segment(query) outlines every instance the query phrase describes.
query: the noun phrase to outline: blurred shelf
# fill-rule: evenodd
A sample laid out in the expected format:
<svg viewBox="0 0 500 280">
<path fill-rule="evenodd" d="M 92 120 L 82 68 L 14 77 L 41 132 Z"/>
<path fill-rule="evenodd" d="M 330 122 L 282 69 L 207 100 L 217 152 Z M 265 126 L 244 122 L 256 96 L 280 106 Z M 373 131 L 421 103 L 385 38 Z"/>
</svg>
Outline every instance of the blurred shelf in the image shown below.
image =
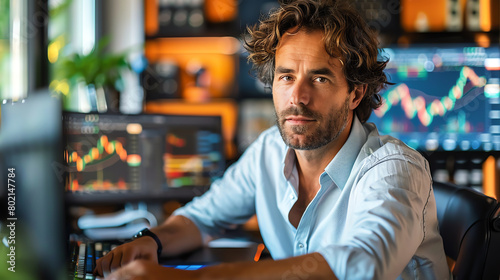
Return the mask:
<svg viewBox="0 0 500 280">
<path fill-rule="evenodd" d="M 382 33 L 379 35 L 383 45 L 397 44 L 408 45 L 410 46 L 414 44 L 432 44 L 436 45 L 443 44 L 475 44 L 486 47 L 500 44 L 500 31 L 480 32 L 463 31 L 461 32 L 406 32 L 388 34 L 390 33 Z"/>
</svg>

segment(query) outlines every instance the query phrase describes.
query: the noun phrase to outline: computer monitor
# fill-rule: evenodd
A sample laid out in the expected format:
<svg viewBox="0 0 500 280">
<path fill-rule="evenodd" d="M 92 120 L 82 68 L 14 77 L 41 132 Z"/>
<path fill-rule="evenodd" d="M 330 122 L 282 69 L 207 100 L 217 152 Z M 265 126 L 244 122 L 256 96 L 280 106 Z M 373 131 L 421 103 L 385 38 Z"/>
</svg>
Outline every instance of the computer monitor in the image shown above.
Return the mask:
<svg viewBox="0 0 500 280">
<path fill-rule="evenodd" d="M 0 278 L 5 279 L 67 279 L 65 267 L 66 259 L 66 242 L 67 238 L 65 221 L 66 217 L 63 196 L 63 179 L 57 171 L 57 167 L 61 164 L 62 144 L 61 101 L 50 94 L 48 90 L 31 91 L 27 98 L 14 102 L 5 100 L 1 105 L 0 152 L 0 197 L 2 208 L 0 212 L 0 238 L 3 242 L 0 246 L 1 258 L 3 262 Z"/>
<path fill-rule="evenodd" d="M 183 196 L 188 200 L 207 189 L 214 180 L 221 176 L 225 168 L 224 150 L 221 132 L 221 119 L 217 116 L 190 116 L 147 114 L 133 115 L 115 114 L 75 113 L 65 112 L 63 116 L 64 140 L 64 160 L 67 165 L 65 188 L 72 198 L 79 197 L 84 199 L 86 194 L 101 194 L 101 200 L 155 199 L 176 198 L 175 194 L 180 195 L 179 190 L 183 190 Z"/>
<path fill-rule="evenodd" d="M 395 136 L 414 148 L 424 152 L 445 151 L 500 151 L 500 54 L 498 46 L 486 48 L 475 46 L 453 45 L 425 46 L 412 45 L 408 47 L 387 47 L 380 54 L 390 59 L 386 69 L 389 81 L 396 83 L 380 93 L 385 103 L 371 115 L 369 122 L 374 122 L 381 133 Z"/>
</svg>

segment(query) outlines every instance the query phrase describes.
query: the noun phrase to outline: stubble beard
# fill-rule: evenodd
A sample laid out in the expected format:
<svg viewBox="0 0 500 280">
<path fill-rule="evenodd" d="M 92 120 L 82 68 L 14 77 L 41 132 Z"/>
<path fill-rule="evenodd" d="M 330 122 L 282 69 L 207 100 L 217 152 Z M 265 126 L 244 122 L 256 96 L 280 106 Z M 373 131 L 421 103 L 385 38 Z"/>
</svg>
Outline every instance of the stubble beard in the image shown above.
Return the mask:
<svg viewBox="0 0 500 280">
<path fill-rule="evenodd" d="M 340 111 L 332 109 L 326 117 L 309 109 L 302 105 L 291 107 L 279 113 L 275 112 L 276 120 L 280 134 L 286 145 L 296 150 L 313 150 L 324 146 L 337 139 L 344 130 L 347 124 L 347 120 L 349 113 L 349 99 L 348 97 Z M 321 124 L 326 119 L 326 125 L 316 127 L 313 131 L 307 133 L 310 129 L 310 125 L 295 125 L 288 127 L 288 131 L 286 131 L 285 124 L 285 117 L 292 115 L 298 115 L 313 119 Z M 301 141 L 294 140 L 294 135 L 304 135 L 305 139 Z"/>
</svg>

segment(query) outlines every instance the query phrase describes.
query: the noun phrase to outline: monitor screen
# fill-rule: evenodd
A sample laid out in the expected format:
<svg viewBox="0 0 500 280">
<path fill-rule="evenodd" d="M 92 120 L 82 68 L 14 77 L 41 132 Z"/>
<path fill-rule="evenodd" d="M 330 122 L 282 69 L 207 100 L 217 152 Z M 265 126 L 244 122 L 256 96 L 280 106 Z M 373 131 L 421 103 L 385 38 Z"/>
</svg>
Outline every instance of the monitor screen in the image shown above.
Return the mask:
<svg viewBox="0 0 500 280">
<path fill-rule="evenodd" d="M 500 151 L 500 56 L 498 47 L 485 48 L 474 46 L 451 46 L 411 46 L 407 48 L 393 47 L 385 48 L 380 54 L 390 59 L 386 69 L 389 81 L 395 83 L 381 92 L 385 103 L 371 115 L 369 121 L 376 124 L 381 134 L 387 134 L 400 139 L 413 148 L 423 151 Z"/>
<path fill-rule="evenodd" d="M 223 173 L 225 166 L 221 133 L 221 118 L 216 116 L 188 116 L 143 114 L 139 115 L 103 114 L 63 113 L 63 120 L 65 147 L 64 158 L 67 165 L 66 190 L 72 193 L 105 192 L 151 192 L 183 187 L 206 187 Z"/>
<path fill-rule="evenodd" d="M 62 101 L 53 95 L 46 88 L 34 91 L 30 91 L 27 98 L 13 102 L 5 100 L 1 105 L 0 160 L 0 178 L 1 182 L 0 199 L 3 208 L 0 212 L 1 235 L 4 242 L 2 259 L 8 261 L 3 266 L 6 272 L 0 272 L 0 278 L 23 279 L 63 279 L 58 276 L 64 275 L 67 256 L 65 242 L 67 237 L 65 224 L 66 216 L 63 198 L 62 183 L 63 178 L 57 169 L 62 163 L 61 156 L 62 152 L 61 141 L 62 132 L 61 113 Z M 13 273 L 9 278 L 7 268 L 20 274 Z M 9 232 L 10 227 L 10 238 L 7 239 Z"/>
</svg>

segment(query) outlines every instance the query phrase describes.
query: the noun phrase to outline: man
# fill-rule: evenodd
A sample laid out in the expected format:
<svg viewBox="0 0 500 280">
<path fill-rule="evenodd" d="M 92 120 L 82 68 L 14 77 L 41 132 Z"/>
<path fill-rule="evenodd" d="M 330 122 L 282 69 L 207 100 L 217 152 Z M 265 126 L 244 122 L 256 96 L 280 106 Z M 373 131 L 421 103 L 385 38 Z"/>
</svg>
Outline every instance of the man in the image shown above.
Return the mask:
<svg viewBox="0 0 500 280">
<path fill-rule="evenodd" d="M 394 138 L 379 136 L 374 125 L 365 123 L 373 109 L 380 105 L 379 91 L 388 83 L 383 71 L 387 61 L 377 61 L 377 39 L 354 10 L 338 1 L 297 0 L 282 4 L 280 9 L 251 29 L 245 43 L 260 79 L 272 85 L 278 125 L 266 131 L 247 149 L 238 162 L 229 168 L 221 180 L 213 184 L 208 192 L 174 213 L 164 224 L 151 230 L 154 234 L 119 247 L 98 261 L 97 274 L 102 275 L 114 271 L 108 279 L 397 279 L 449 279 L 450 275 L 437 225 L 436 211 L 428 164 L 419 154 Z M 253 213 L 257 215 L 262 236 L 274 259 L 255 263 L 222 264 L 193 271 L 181 271 L 157 266 L 157 250 L 161 245 L 163 255 L 175 255 L 203 245 L 203 236 L 215 235 L 225 228 L 245 222 Z"/>
</svg>

